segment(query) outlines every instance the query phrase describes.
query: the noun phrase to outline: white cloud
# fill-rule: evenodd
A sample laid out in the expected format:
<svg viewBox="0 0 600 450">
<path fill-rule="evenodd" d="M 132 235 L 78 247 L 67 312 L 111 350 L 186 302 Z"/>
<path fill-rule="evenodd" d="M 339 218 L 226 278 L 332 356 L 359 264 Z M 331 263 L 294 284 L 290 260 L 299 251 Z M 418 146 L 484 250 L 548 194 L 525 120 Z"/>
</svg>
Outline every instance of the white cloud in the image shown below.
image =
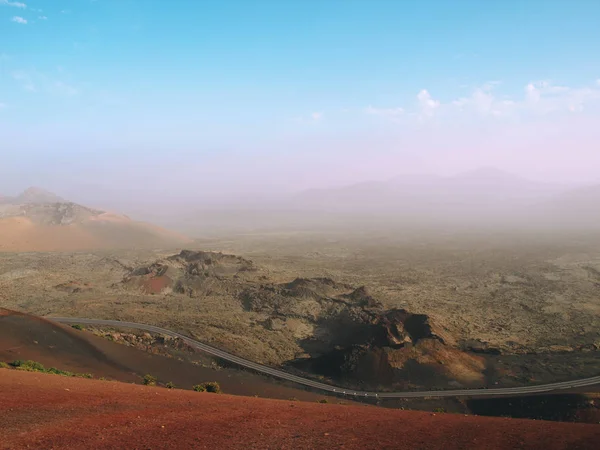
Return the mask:
<svg viewBox="0 0 600 450">
<path fill-rule="evenodd" d="M 38 19 L 41 20 L 47 20 L 47 16 L 38 16 Z"/>
<path fill-rule="evenodd" d="M 474 89 L 471 94 L 446 103 L 442 103 L 432 98 L 429 92 L 423 88 L 417 95 L 417 109 L 405 111 L 402 107 L 390 108 L 378 108 L 370 106 L 365 109 L 365 113 L 393 119 L 397 119 L 401 115 L 423 119 L 430 118 L 434 115 L 444 118 L 457 117 L 458 114 L 472 114 L 484 117 L 513 118 L 522 118 L 552 114 L 569 113 L 578 113 L 590 108 L 600 108 L 600 80 L 595 80 L 587 86 L 581 87 L 572 87 L 555 84 L 548 80 L 526 83 L 522 95 L 514 97 L 499 95 L 496 91 L 499 82 L 488 82 Z"/>
<path fill-rule="evenodd" d="M 543 115 L 564 112 L 582 112 L 586 106 L 600 101 L 600 88 L 596 86 L 581 87 L 575 88 L 562 85 L 556 85 L 548 80 L 530 82 L 525 85 L 523 97 L 513 99 L 496 97 L 493 92 L 494 84 L 487 83 L 481 87 L 475 89 L 469 97 L 463 97 L 452 102 L 452 106 L 463 112 L 474 112 L 482 115 L 523 117 L 533 115 Z"/>
<path fill-rule="evenodd" d="M 367 114 L 381 116 L 389 118 L 396 118 L 404 114 L 404 109 L 400 107 L 392 108 L 376 108 L 372 106 L 368 106 L 365 111 Z"/>
<path fill-rule="evenodd" d="M 575 88 L 564 86 L 555 85 L 549 81 L 537 81 L 527 84 L 525 91 L 525 99 L 523 103 L 523 107 L 531 112 L 539 114 L 545 114 L 560 111 L 566 111 L 575 112 L 582 111 L 587 103 L 600 99 L 600 90 L 596 88 L 592 87 Z"/>
<path fill-rule="evenodd" d="M 509 110 L 516 104 L 510 100 L 504 100 L 496 98 L 493 92 L 494 87 L 501 83 L 497 82 L 489 82 L 475 89 L 469 97 L 462 97 L 452 102 L 452 105 L 456 107 L 461 111 L 466 111 L 471 110 L 482 115 L 488 115 L 501 116 L 507 114 Z"/>
<path fill-rule="evenodd" d="M 312 119 L 315 120 L 321 120 L 323 118 L 324 114 L 323 112 L 313 112 L 311 115 Z"/>
<path fill-rule="evenodd" d="M 425 117 L 430 117 L 434 115 L 435 110 L 440 107 L 440 102 L 432 98 L 429 92 L 425 88 L 418 93 L 417 97 L 421 114 L 421 115 Z"/>
<path fill-rule="evenodd" d="M 0 0 L 0 5 L 2 5 L 20 8 L 23 9 L 27 8 L 27 5 L 24 3 L 16 1 L 6 0 Z"/>
<path fill-rule="evenodd" d="M 10 20 L 13 22 L 21 24 L 27 24 L 28 22 L 27 20 L 19 16 L 15 16 Z"/>
</svg>

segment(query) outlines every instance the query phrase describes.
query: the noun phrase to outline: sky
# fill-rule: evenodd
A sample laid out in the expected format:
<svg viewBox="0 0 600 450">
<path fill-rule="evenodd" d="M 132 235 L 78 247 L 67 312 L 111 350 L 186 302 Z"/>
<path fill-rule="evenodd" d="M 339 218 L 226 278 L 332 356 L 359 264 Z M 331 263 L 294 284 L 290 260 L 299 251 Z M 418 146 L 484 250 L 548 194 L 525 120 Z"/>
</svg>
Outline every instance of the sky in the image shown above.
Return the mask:
<svg viewBox="0 0 600 450">
<path fill-rule="evenodd" d="M 600 183 L 600 26 L 600 1 L 511 0 L 492 2 L 457 0 L 218 0 L 0 0 L 0 193 L 11 195 L 33 184 L 82 201 L 120 195 L 185 199 L 287 192 L 418 173 L 451 174 L 491 165 L 531 179 L 576 183 Z"/>
</svg>

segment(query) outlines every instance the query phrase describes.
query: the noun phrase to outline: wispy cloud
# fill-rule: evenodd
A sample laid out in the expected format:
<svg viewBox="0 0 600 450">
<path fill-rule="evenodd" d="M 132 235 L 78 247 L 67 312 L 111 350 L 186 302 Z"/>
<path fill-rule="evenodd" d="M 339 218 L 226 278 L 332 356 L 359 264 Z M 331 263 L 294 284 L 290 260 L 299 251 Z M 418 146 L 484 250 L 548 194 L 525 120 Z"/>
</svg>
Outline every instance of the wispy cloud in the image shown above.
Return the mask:
<svg viewBox="0 0 600 450">
<path fill-rule="evenodd" d="M 433 116 L 435 112 L 440 106 L 440 102 L 433 99 L 430 93 L 425 89 L 423 89 L 418 93 L 417 98 L 419 106 L 421 117 L 429 117 Z"/>
<path fill-rule="evenodd" d="M 61 95 L 70 96 L 74 96 L 80 93 L 79 89 L 69 84 L 65 83 L 61 81 L 56 81 L 52 83 L 50 88 L 51 92 Z"/>
<path fill-rule="evenodd" d="M 38 92 L 53 95 L 72 97 L 80 94 L 81 89 L 75 85 L 56 78 L 57 77 L 50 76 L 37 72 L 16 71 L 12 73 L 13 79 L 19 83 L 24 90 L 31 92 Z"/>
<path fill-rule="evenodd" d="M 525 106 L 535 113 L 544 114 L 560 111 L 580 112 L 584 110 L 586 105 L 596 101 L 600 100 L 600 89 L 597 87 L 585 87 L 575 88 L 564 86 L 556 85 L 549 81 L 536 81 L 528 84 L 525 89 Z"/>
<path fill-rule="evenodd" d="M 290 119 L 297 123 L 305 123 L 303 124 L 311 123 L 315 123 L 319 122 L 324 119 L 325 113 L 322 111 L 315 111 L 313 112 L 308 114 L 304 114 L 300 116 L 292 117 L 294 118 Z"/>
<path fill-rule="evenodd" d="M 31 76 L 27 73 L 22 71 L 12 72 L 13 79 L 17 81 L 22 87 L 24 89 L 30 92 L 36 92 L 36 87 L 33 81 Z"/>
<path fill-rule="evenodd" d="M 18 16 L 14 16 L 11 20 L 13 22 L 20 24 L 24 24 L 24 25 L 28 23 L 28 21 L 22 17 Z"/>
<path fill-rule="evenodd" d="M 41 20 L 46 20 L 48 19 L 47 16 L 38 16 L 38 19 Z"/>
<path fill-rule="evenodd" d="M 494 96 L 493 91 L 498 82 L 489 82 L 475 89 L 469 97 L 462 97 L 452 102 L 452 105 L 456 107 L 461 111 L 471 110 L 482 115 L 487 115 L 500 116 L 505 114 L 514 106 L 515 102 L 510 100 L 498 99 Z"/>
<path fill-rule="evenodd" d="M 524 86 L 522 96 L 510 97 L 497 94 L 496 90 L 500 82 L 489 82 L 475 88 L 468 96 L 464 96 L 446 103 L 433 99 L 430 93 L 424 89 L 417 94 L 417 111 L 405 111 L 402 107 L 390 108 L 377 108 L 370 106 L 364 110 L 368 114 L 393 119 L 403 114 L 422 119 L 430 118 L 434 115 L 447 118 L 461 114 L 472 114 L 484 117 L 505 117 L 524 118 L 528 116 L 536 116 L 560 113 L 575 113 L 584 111 L 587 106 L 600 105 L 600 80 L 595 80 L 592 84 L 582 87 L 572 87 L 553 83 L 547 80 L 529 82 Z"/>
<path fill-rule="evenodd" d="M 0 5 L 8 6 L 24 9 L 28 8 L 27 7 L 27 5 L 25 3 L 16 1 L 6 0 L 0 0 Z"/>
<path fill-rule="evenodd" d="M 404 114 L 404 109 L 400 107 L 390 108 L 377 108 L 372 106 L 368 106 L 365 111 L 367 114 L 372 115 L 380 116 L 394 119 Z"/>
</svg>

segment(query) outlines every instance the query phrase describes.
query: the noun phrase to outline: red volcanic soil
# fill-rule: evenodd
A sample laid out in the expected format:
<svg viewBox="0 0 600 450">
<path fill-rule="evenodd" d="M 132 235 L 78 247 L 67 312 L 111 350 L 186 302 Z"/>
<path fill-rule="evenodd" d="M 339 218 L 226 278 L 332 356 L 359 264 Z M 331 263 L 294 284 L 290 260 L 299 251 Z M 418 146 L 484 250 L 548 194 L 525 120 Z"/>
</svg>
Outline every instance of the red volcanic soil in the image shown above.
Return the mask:
<svg viewBox="0 0 600 450">
<path fill-rule="evenodd" d="M 272 400 L 157 388 L 114 382 L 68 378 L 59 376 L 0 369 L 0 447 L 13 449 L 26 448 L 181 449 L 185 448 L 302 449 L 328 448 L 361 449 L 405 448 L 410 449 L 499 449 L 522 448 L 545 449 L 593 449 L 600 440 L 600 425 L 574 424 L 390 410 L 369 406 L 347 406 Z"/>
<path fill-rule="evenodd" d="M 163 292 L 163 290 L 172 285 L 172 280 L 167 276 L 163 275 L 163 276 L 154 277 L 145 279 L 141 284 L 142 292 L 149 294 L 159 294 Z"/>
</svg>

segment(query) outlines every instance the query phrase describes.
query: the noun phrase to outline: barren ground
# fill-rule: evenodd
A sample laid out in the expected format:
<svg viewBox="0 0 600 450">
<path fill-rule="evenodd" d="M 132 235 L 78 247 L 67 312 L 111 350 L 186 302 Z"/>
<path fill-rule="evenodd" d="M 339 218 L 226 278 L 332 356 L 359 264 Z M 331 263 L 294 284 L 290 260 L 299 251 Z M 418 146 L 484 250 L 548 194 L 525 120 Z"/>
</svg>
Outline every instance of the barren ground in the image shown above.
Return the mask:
<svg viewBox="0 0 600 450">
<path fill-rule="evenodd" d="M 367 406 L 325 405 L 229 396 L 72 378 L 0 369 L 0 436 L 0 447 L 9 449 L 30 448 L 119 448 L 144 449 L 179 448 L 312 449 L 317 448 L 372 449 L 393 448 L 430 449 L 462 448 L 467 449 L 593 449 L 600 438 L 600 425 L 561 423 L 389 410 Z"/>
<path fill-rule="evenodd" d="M 316 402 L 327 398 L 330 403 L 339 403 L 341 399 L 301 389 L 291 383 L 285 383 L 239 369 L 224 367 L 211 358 L 183 349 L 179 351 L 165 347 L 164 355 L 155 354 L 130 346 L 123 345 L 95 335 L 86 331 L 78 331 L 68 326 L 61 325 L 31 316 L 0 309 L 0 362 L 8 363 L 18 360 L 31 360 L 41 363 L 47 368 L 53 367 L 71 372 L 89 374 L 96 378 L 102 378 L 140 384 L 146 373 L 154 376 L 159 384 L 164 385 L 171 381 L 180 389 L 191 389 L 196 384 L 212 381 L 218 382 L 224 392 L 228 394 L 274 398 Z M 149 349 L 155 351 L 159 350 L 159 345 Z"/>
<path fill-rule="evenodd" d="M 447 331 L 458 346 L 468 346 L 471 341 L 482 341 L 489 347 L 500 350 L 502 355 L 488 357 L 500 374 L 487 380 L 506 385 L 553 381 L 595 375 L 600 371 L 600 240 L 597 235 L 501 233 L 404 233 L 400 230 L 387 233 L 267 233 L 198 240 L 194 248 L 237 254 L 252 260 L 259 270 L 255 275 L 273 283 L 288 283 L 297 278 L 327 277 L 356 287 L 363 285 L 387 308 L 400 307 L 414 313 L 426 314 Z M 198 298 L 176 293 L 153 294 L 125 287 L 121 280 L 129 270 L 178 252 L 174 250 L 159 252 L 30 253 L 0 253 L 0 305 L 41 315 L 65 315 L 144 322 L 180 331 L 256 361 L 278 365 L 304 354 L 303 340 L 312 330 L 301 321 L 291 320 L 284 326 L 274 325 L 267 315 L 247 310 L 237 297 L 207 292 Z"/>
</svg>

